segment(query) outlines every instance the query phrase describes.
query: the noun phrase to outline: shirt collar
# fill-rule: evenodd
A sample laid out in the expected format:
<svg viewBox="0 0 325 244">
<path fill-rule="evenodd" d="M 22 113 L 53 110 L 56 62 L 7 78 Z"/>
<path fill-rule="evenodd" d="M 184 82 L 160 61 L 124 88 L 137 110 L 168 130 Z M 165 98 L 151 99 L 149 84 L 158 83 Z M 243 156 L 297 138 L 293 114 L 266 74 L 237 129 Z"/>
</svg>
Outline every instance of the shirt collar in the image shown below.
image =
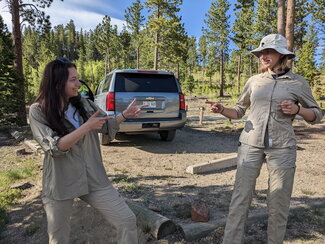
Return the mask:
<svg viewBox="0 0 325 244">
<path fill-rule="evenodd" d="M 283 75 L 280 76 L 275 79 L 280 79 L 293 78 L 294 74 L 292 73 L 291 69 Z M 265 71 L 262 75 L 263 78 L 267 78 L 274 79 L 270 73 L 266 71 L 266 73 Z"/>
</svg>

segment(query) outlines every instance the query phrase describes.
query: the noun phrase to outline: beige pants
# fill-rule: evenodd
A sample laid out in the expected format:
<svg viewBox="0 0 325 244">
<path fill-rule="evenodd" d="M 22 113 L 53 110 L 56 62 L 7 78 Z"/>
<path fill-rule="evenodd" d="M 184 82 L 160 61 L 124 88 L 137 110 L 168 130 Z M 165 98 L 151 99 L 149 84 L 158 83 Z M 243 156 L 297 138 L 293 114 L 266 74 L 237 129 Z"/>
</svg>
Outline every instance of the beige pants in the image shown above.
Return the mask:
<svg viewBox="0 0 325 244">
<path fill-rule="evenodd" d="M 259 175 L 262 164 L 266 161 L 269 174 L 267 202 L 268 208 L 268 227 L 267 231 L 268 239 L 268 244 L 279 244 L 283 243 L 286 228 L 295 171 L 296 151 L 295 147 L 276 149 L 269 148 L 263 149 L 242 144 L 238 150 L 238 157 L 236 178 L 224 235 L 223 244 L 242 244 L 244 241 L 245 226 L 248 213 L 256 183 L 256 179 Z"/>
<path fill-rule="evenodd" d="M 138 242 L 136 222 L 136 218 L 134 214 L 127 205 L 123 199 L 112 185 L 111 185 L 101 190 L 92 192 L 79 198 L 86 202 L 103 214 L 104 217 L 107 221 L 115 226 L 117 230 L 117 243 L 122 244 L 137 244 Z M 70 237 L 70 218 L 72 213 L 73 199 L 65 200 L 55 200 L 47 198 L 43 198 L 43 202 L 47 217 L 49 241 L 50 244 L 68 244 Z"/>
</svg>

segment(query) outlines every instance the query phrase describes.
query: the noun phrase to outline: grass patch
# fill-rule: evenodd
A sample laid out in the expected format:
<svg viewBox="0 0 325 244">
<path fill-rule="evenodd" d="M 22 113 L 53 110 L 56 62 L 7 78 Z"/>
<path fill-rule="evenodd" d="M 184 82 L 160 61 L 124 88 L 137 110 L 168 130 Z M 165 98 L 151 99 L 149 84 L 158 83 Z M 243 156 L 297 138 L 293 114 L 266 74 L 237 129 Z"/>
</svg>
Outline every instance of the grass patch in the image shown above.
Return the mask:
<svg viewBox="0 0 325 244">
<path fill-rule="evenodd" d="M 315 194 L 315 192 L 305 189 L 302 189 L 301 191 L 304 195 L 308 195 L 311 196 Z"/>
<path fill-rule="evenodd" d="M 174 203 L 173 208 L 175 212 L 175 214 L 178 218 L 187 219 L 185 218 L 190 218 L 191 216 L 191 204 L 189 203 L 182 203 L 180 204 L 175 204 Z"/>
<path fill-rule="evenodd" d="M 40 229 L 40 227 L 36 225 L 30 225 L 32 226 L 28 226 L 25 231 L 25 235 L 30 236 L 32 236 L 35 232 L 36 234 L 36 231 Z"/>
<path fill-rule="evenodd" d="M 150 225 L 146 224 L 145 224 L 142 229 L 144 233 L 148 233 L 152 230 L 151 229 Z"/>
<path fill-rule="evenodd" d="M 16 203 L 21 196 L 22 190 L 16 189 L 10 189 L 10 186 L 23 180 L 27 180 L 31 179 L 35 177 L 39 171 L 39 164 L 37 164 L 38 158 L 35 157 L 35 155 L 23 156 L 16 156 L 14 150 L 2 150 L 0 153 L 0 165 L 2 166 L 0 172 L 0 233 L 8 221 L 8 217 L 6 213 L 10 206 Z"/>
<path fill-rule="evenodd" d="M 119 188 L 121 189 L 125 192 L 129 193 L 133 193 L 137 192 L 141 190 L 141 186 L 135 183 L 128 183 L 124 185 Z"/>
<path fill-rule="evenodd" d="M 128 176 L 122 175 L 115 177 L 111 180 L 116 183 L 126 183 L 130 182 L 130 178 L 129 180 Z"/>
</svg>

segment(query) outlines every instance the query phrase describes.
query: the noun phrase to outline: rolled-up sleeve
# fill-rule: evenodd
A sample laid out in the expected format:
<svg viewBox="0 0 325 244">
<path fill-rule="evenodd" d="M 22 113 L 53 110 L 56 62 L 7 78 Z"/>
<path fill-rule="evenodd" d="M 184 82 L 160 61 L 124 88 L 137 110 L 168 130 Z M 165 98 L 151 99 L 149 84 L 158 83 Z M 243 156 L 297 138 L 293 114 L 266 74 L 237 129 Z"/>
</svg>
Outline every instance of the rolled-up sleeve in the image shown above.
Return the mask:
<svg viewBox="0 0 325 244">
<path fill-rule="evenodd" d="M 54 131 L 48 126 L 46 121 L 42 112 L 39 104 L 34 104 L 30 106 L 29 116 L 29 120 L 32 133 L 34 138 L 40 145 L 44 151 L 54 157 L 58 157 L 66 155 L 69 151 L 70 150 L 64 151 L 59 150 L 57 145 L 58 141 L 60 138 L 55 131 Z"/>
<path fill-rule="evenodd" d="M 311 121 L 305 121 L 310 124 L 314 124 L 320 122 L 324 115 L 322 110 L 321 109 L 318 105 L 313 96 L 312 93 L 311 89 L 307 82 L 304 79 L 303 85 L 301 90 L 301 94 L 298 98 L 299 103 L 303 106 L 302 107 L 311 109 L 314 111 L 315 115 L 315 120 Z"/>
<path fill-rule="evenodd" d="M 236 110 L 238 117 L 238 118 L 242 118 L 244 115 L 246 111 L 250 106 L 251 87 L 251 80 L 249 79 L 246 83 L 244 87 L 243 91 L 240 96 L 234 108 Z"/>
</svg>

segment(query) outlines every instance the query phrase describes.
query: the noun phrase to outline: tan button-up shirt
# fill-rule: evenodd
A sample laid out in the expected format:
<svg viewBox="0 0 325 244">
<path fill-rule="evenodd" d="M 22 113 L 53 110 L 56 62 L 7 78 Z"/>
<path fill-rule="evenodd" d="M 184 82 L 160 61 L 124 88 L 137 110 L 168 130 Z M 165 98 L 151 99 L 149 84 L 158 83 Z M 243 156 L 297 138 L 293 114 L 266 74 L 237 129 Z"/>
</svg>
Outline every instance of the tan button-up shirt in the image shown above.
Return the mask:
<svg viewBox="0 0 325 244">
<path fill-rule="evenodd" d="M 41 146 L 45 153 L 43 169 L 43 186 L 42 195 L 51 199 L 60 200 L 70 199 L 84 195 L 90 192 L 104 187 L 110 184 L 102 162 L 98 132 L 100 131 L 92 131 L 88 133 L 67 151 L 60 151 L 57 146 L 57 143 L 60 138 L 56 132 L 49 127 L 44 115 L 41 111 L 40 104 L 36 103 L 30 107 L 29 117 L 31 129 L 35 139 Z M 100 132 L 108 132 L 111 139 L 114 138 L 119 127 L 115 119 L 106 122 Z M 85 109 L 89 117 L 99 109 L 93 102 L 82 98 Z M 64 122 L 70 132 L 76 129 L 67 119 Z M 79 121 L 83 124 L 83 119 L 79 115 Z M 106 113 L 102 111 L 101 115 L 105 117 Z"/>
<path fill-rule="evenodd" d="M 313 97 L 309 85 L 301 75 L 294 74 L 290 71 L 285 74 L 275 79 L 267 72 L 253 76 L 248 80 L 238 101 L 235 108 L 240 119 L 244 115 L 246 110 L 250 107 L 250 110 L 245 127 L 240 136 L 240 142 L 253 146 L 261 148 L 265 148 L 265 137 L 267 136 L 270 147 L 277 148 L 282 148 L 296 145 L 296 141 L 294 131 L 292 124 L 295 115 L 285 115 L 277 105 L 284 100 L 290 100 L 301 105 L 305 108 L 311 108 L 314 112 L 316 116 L 315 120 L 308 123 L 318 123 L 323 117 L 323 113 Z"/>
</svg>

